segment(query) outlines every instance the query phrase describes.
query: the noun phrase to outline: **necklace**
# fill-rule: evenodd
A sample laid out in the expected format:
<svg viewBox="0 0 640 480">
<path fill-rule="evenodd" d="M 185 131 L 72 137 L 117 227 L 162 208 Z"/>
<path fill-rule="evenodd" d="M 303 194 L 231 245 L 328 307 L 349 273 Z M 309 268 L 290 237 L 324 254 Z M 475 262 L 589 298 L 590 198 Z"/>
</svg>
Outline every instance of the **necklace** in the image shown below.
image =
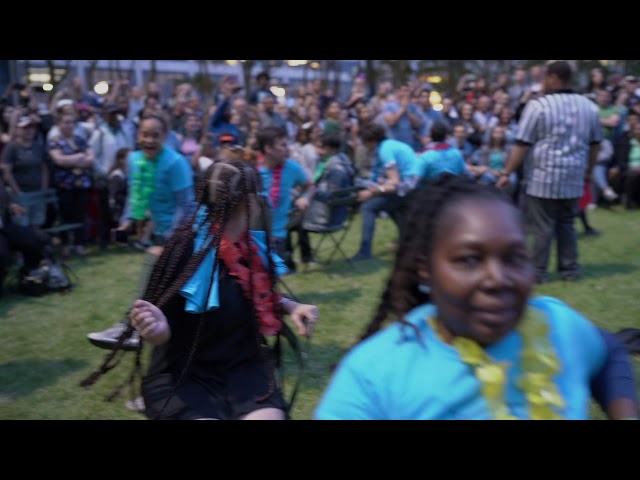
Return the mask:
<svg viewBox="0 0 640 480">
<path fill-rule="evenodd" d="M 529 306 L 522 321 L 516 330 L 522 337 L 523 344 L 520 357 L 521 375 L 516 382 L 517 387 L 525 393 L 529 418 L 535 420 L 558 420 L 564 418 L 555 410 L 565 407 L 565 401 L 552 377 L 560 371 L 560 362 L 548 336 L 549 327 L 544 315 Z M 508 377 L 509 362 L 499 362 L 491 358 L 477 342 L 464 337 L 455 337 L 451 343 L 460 356 L 462 361 L 473 368 L 476 377 L 481 384 L 481 390 L 494 419 L 519 419 L 510 413 L 504 399 L 504 393 Z M 446 343 L 438 331 L 434 317 L 428 317 L 427 323 L 441 340 Z"/>
</svg>

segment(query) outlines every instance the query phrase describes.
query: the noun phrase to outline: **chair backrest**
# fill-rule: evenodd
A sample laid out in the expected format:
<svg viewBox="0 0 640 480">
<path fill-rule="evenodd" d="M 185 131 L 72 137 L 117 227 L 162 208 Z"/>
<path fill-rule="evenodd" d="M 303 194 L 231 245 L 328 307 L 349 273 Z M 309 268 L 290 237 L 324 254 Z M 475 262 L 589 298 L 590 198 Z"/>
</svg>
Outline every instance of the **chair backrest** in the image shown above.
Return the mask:
<svg viewBox="0 0 640 480">
<path fill-rule="evenodd" d="M 310 231 L 320 231 L 324 229 L 328 229 L 333 230 L 340 226 L 344 226 L 344 223 L 350 219 L 357 208 L 358 203 L 357 196 L 357 192 L 365 187 L 353 186 L 351 187 L 334 190 L 326 201 L 313 200 L 305 213 L 302 223 L 303 228 Z"/>
<path fill-rule="evenodd" d="M 24 207 L 28 207 L 35 206 L 43 204 L 46 205 L 52 203 L 57 203 L 57 197 L 56 190 L 52 188 L 49 189 L 27 192 L 21 196 L 20 200 L 20 204 Z"/>
<path fill-rule="evenodd" d="M 326 161 L 323 173 L 316 182 L 317 193 L 306 212 L 302 221 L 304 229 L 311 231 L 335 230 L 341 227 L 349 216 L 349 211 L 354 208 L 357 203 L 357 191 L 362 188 L 355 185 L 355 178 L 356 170 L 350 159 L 343 152 L 339 152 Z"/>
</svg>

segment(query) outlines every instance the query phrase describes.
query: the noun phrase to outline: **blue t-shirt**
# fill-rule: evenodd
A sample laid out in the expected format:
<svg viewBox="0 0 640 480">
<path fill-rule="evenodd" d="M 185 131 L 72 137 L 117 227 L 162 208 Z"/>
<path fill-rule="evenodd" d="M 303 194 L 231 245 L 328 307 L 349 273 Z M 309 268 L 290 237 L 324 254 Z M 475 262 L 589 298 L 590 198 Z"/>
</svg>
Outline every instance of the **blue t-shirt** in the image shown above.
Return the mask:
<svg viewBox="0 0 640 480">
<path fill-rule="evenodd" d="M 395 165 L 398 170 L 401 181 L 407 180 L 412 173 L 415 167 L 416 155 L 412 147 L 405 143 L 394 139 L 387 138 L 381 141 L 376 150 L 371 180 L 375 182 L 380 178 L 386 178 L 385 170 L 391 166 Z"/>
<path fill-rule="evenodd" d="M 172 227 L 173 218 L 178 208 L 174 193 L 191 187 L 190 200 L 193 200 L 193 176 L 191 167 L 186 159 L 179 153 L 164 146 L 156 159 L 157 164 L 156 168 L 154 189 L 151 195 L 149 206 L 151 213 L 151 218 L 155 225 L 154 233 L 160 235 Z M 143 152 L 138 150 L 131 153 L 128 158 L 129 178 L 129 192 L 132 187 L 131 183 L 135 177 L 138 170 L 137 163 L 140 159 L 144 159 Z"/>
<path fill-rule="evenodd" d="M 462 154 L 457 148 L 453 148 L 446 144 L 440 142 L 435 148 L 426 150 L 417 156 L 417 160 L 415 164 L 415 174 L 418 178 L 424 180 L 435 178 L 446 172 L 458 175 L 465 174 L 467 171 L 466 163 Z M 441 146 L 447 148 L 437 148 Z"/>
<path fill-rule="evenodd" d="M 456 349 L 440 340 L 425 320 L 437 312 L 432 304 L 418 306 L 406 315 L 406 319 L 418 327 L 423 340 L 421 344 L 413 329 L 396 322 L 358 345 L 342 360 L 314 413 L 315 419 L 491 419 L 492 417 L 473 367 L 463 362 Z M 604 364 L 607 354 L 605 341 L 596 327 L 582 315 L 558 299 L 543 296 L 530 300 L 529 305 L 545 313 L 550 329 L 549 335 L 561 365 L 559 374 L 553 378 L 567 405 L 558 412 L 567 419 L 588 419 L 591 398 L 590 381 Z M 511 414 L 523 419 L 528 419 L 527 402 L 517 384 L 520 373 L 521 334 L 515 331 L 484 350 L 494 359 L 510 363 L 505 391 L 505 402 Z"/>
<path fill-rule="evenodd" d="M 271 212 L 272 218 L 272 237 L 281 239 L 286 238 L 287 234 L 286 226 L 288 222 L 289 212 L 293 208 L 292 195 L 292 188 L 306 184 L 308 180 L 304 170 L 295 160 L 289 159 L 284 162 L 281 175 L 279 193 L 275 202 L 270 199 L 270 192 L 273 186 L 273 170 L 263 165 L 259 167 L 259 171 L 262 178 L 263 195 L 267 198 Z"/>
</svg>

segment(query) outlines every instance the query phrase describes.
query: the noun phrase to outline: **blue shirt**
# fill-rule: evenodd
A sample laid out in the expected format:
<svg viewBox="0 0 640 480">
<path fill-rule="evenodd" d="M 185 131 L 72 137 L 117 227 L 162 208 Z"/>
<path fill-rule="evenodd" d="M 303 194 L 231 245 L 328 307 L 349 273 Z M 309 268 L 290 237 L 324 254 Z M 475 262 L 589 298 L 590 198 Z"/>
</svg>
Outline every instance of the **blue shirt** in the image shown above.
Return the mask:
<svg viewBox="0 0 640 480">
<path fill-rule="evenodd" d="M 410 146 L 413 151 L 414 142 L 414 128 L 407 113 L 404 113 L 393 126 L 388 126 L 391 138 L 402 142 Z M 400 103 L 396 101 L 386 103 L 381 114 L 385 115 L 388 113 L 396 114 L 400 109 Z M 416 104 L 410 103 L 406 109 L 416 116 L 422 116 Z"/>
<path fill-rule="evenodd" d="M 173 226 L 173 218 L 179 206 L 176 199 L 176 192 L 186 189 L 191 189 L 189 201 L 193 200 L 194 195 L 193 188 L 193 176 L 191 167 L 186 159 L 176 151 L 163 147 L 156 160 L 157 164 L 156 168 L 154 189 L 151 195 L 149 206 L 151 213 L 151 218 L 155 225 L 154 234 L 162 235 Z M 135 177 L 138 169 L 137 164 L 140 157 L 144 158 L 143 152 L 138 150 L 131 153 L 128 158 L 129 178 L 129 192 L 132 187 L 131 183 Z"/>
<path fill-rule="evenodd" d="M 386 169 L 395 165 L 399 173 L 401 181 L 407 180 L 413 172 L 415 168 L 416 154 L 411 146 L 398 140 L 388 138 L 381 141 L 376 150 L 374 164 L 372 168 L 372 175 L 371 180 L 375 182 L 380 178 L 386 178 Z"/>
<path fill-rule="evenodd" d="M 314 414 L 317 419 L 492 419 L 491 414 L 472 366 L 462 362 L 456 349 L 441 341 L 425 320 L 437 314 L 434 305 L 426 304 L 417 307 L 407 314 L 406 319 L 417 327 L 422 337 L 422 343 L 417 337 L 413 329 L 396 322 L 359 344 L 341 361 Z M 545 313 L 550 329 L 549 336 L 561 364 L 560 373 L 553 378 L 567 405 L 558 412 L 568 419 L 588 419 L 591 398 L 590 381 L 604 364 L 607 352 L 605 342 L 595 326 L 579 313 L 558 299 L 543 296 L 530 300 L 529 304 Z M 509 362 L 505 392 L 505 403 L 512 415 L 528 420 L 527 403 L 523 393 L 516 385 L 521 373 L 519 357 L 522 346 L 521 334 L 515 331 L 484 350 L 495 360 Z"/>
<path fill-rule="evenodd" d="M 272 237 L 283 239 L 287 237 L 287 231 L 286 226 L 289 219 L 289 211 L 293 208 L 292 195 L 292 189 L 298 186 L 302 186 L 308 182 L 307 177 L 303 168 L 294 160 L 288 158 L 283 165 L 280 182 L 279 194 L 275 203 L 270 200 L 270 192 L 273 186 L 273 170 L 262 165 L 258 168 L 262 179 L 263 190 L 262 194 L 267 198 L 271 212 L 272 218 Z"/>
<path fill-rule="evenodd" d="M 418 155 L 415 165 L 415 174 L 419 179 L 424 180 L 435 178 L 446 172 L 458 175 L 465 174 L 467 171 L 466 163 L 462 154 L 457 148 L 454 148 L 445 143 L 439 143 L 433 148 L 427 150 Z"/>
</svg>

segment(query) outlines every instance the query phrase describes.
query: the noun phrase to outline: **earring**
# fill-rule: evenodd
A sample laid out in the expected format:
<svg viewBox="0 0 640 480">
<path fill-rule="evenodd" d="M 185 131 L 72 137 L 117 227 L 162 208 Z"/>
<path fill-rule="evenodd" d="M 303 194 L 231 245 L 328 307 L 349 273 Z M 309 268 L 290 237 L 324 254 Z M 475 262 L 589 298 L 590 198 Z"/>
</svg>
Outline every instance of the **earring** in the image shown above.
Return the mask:
<svg viewBox="0 0 640 480">
<path fill-rule="evenodd" d="M 425 294 L 429 294 L 431 293 L 431 289 L 428 285 L 421 283 L 418 285 L 418 289 L 421 293 Z"/>
</svg>

